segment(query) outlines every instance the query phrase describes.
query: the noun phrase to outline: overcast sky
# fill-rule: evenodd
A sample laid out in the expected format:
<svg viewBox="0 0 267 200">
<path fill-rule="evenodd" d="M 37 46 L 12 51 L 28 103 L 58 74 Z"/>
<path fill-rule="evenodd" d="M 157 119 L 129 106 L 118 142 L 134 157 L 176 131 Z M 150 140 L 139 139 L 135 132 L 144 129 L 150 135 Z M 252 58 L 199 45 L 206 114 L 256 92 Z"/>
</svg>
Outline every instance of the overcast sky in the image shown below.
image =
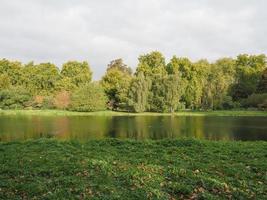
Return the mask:
<svg viewBox="0 0 267 200">
<path fill-rule="evenodd" d="M 94 80 L 99 79 L 104 73 L 107 65 L 112 59 L 123 58 L 126 64 L 134 68 L 137 64 L 137 59 L 139 55 L 155 50 L 161 51 L 168 59 L 173 55 L 188 57 L 193 60 L 205 58 L 212 60 L 225 56 L 235 56 L 241 53 L 257 54 L 262 53 L 267 53 L 267 0 L 261 0 L 130 0 L 0 0 L 0 57 L 25 62 L 33 61 L 37 62 L 53 62 L 59 67 L 68 60 L 85 60 L 89 62 L 94 74 Z"/>
</svg>

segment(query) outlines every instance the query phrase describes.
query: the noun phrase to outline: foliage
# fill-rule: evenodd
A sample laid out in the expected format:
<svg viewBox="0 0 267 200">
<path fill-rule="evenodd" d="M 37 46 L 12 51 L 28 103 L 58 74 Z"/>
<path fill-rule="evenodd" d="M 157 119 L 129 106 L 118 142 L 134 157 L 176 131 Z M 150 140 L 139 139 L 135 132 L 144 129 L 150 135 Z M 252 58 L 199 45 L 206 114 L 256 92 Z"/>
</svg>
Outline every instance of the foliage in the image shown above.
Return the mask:
<svg viewBox="0 0 267 200">
<path fill-rule="evenodd" d="M 250 95 L 247 99 L 243 99 L 241 102 L 243 107 L 250 107 L 261 108 L 265 108 L 267 99 L 267 93 L 264 93 L 260 94 L 254 94 Z"/>
<path fill-rule="evenodd" d="M 139 73 L 131 82 L 131 83 L 128 95 L 129 98 L 128 103 L 134 112 L 145 112 L 148 106 L 148 99 L 149 91 L 151 83 L 150 79 L 145 77 L 143 73 Z"/>
<path fill-rule="evenodd" d="M 267 142 L 229 142 L 223 141 L 217 142 L 186 139 L 175 140 L 143 141 L 122 140 L 112 139 L 93 141 L 82 143 L 74 141 L 62 142 L 51 139 L 42 139 L 23 142 L 0 143 L 0 199 L 263 199 L 267 198 L 266 190 Z"/>
<path fill-rule="evenodd" d="M 155 51 L 148 54 L 142 55 L 138 58 L 139 62 L 136 72 L 137 74 L 141 72 L 143 73 L 145 77 L 152 77 L 156 75 L 166 75 L 167 73 L 165 66 L 165 59 L 163 55 L 159 52 L 157 51 Z"/>
<path fill-rule="evenodd" d="M 262 73 L 261 76 L 257 90 L 258 93 L 267 93 L 267 68 L 265 68 Z"/>
<path fill-rule="evenodd" d="M 93 111 L 105 110 L 106 108 L 107 97 L 106 96 L 103 89 L 99 84 L 95 83 L 91 83 L 86 85 L 79 88 L 72 93 L 71 97 L 71 101 L 70 110 L 82 112 Z"/>
<path fill-rule="evenodd" d="M 7 89 L 11 86 L 11 82 L 9 77 L 8 74 L 4 73 L 2 74 L 0 74 L 0 90 Z"/>
<path fill-rule="evenodd" d="M 59 92 L 55 95 L 55 96 L 53 100 L 53 105 L 54 103 L 55 108 L 60 109 L 67 109 L 69 107 L 70 103 L 70 93 L 67 91 L 61 91 Z"/>
<path fill-rule="evenodd" d="M 36 65 L 32 64 L 34 63 L 28 63 L 23 69 L 23 82 L 24 87 L 28 89 L 32 94 L 39 95 L 48 95 L 53 93 L 56 89 L 56 83 L 59 79 L 59 71 L 57 67 L 53 64 L 49 63 L 43 63 Z"/>
<path fill-rule="evenodd" d="M 139 56 L 136 71 L 133 75 L 131 68 L 124 64 L 123 59 L 115 59 L 108 64 L 106 72 L 100 82 L 108 99 L 107 102 L 108 108 L 115 110 L 141 112 L 173 112 L 180 109 L 203 110 L 216 110 L 255 107 L 262 109 L 265 107 L 266 103 L 265 99 L 261 100 L 255 94 L 267 93 L 267 80 L 266 55 L 249 55 L 245 54 L 239 55 L 235 58 L 221 58 L 212 63 L 204 59 L 193 62 L 188 59 L 189 58 L 173 56 L 167 64 L 164 55 L 156 50 L 151 52 Z M 92 81 L 92 73 L 88 62 L 69 61 L 63 64 L 61 72 L 53 63 L 45 63 L 35 64 L 32 62 L 25 64 L 15 61 L 10 61 L 3 58 L 0 62 L 0 91 L 5 90 L 13 90 L 9 88 L 23 87 L 33 98 L 31 106 L 34 108 L 48 108 L 67 109 L 72 102 L 72 98 L 68 97 L 67 93 L 71 96 L 76 96 L 76 102 L 80 98 L 76 95 Z M 84 101 L 90 96 L 82 95 L 81 98 Z M 59 94 L 65 90 L 65 94 Z"/>
<path fill-rule="evenodd" d="M 262 71 L 266 66 L 266 57 L 265 55 L 261 55 L 253 56 L 255 55 L 248 56 L 250 55 L 242 54 L 244 55 L 239 55 L 236 60 L 236 83 L 233 87 L 232 91 L 232 95 L 234 100 L 238 100 L 242 98 L 246 98 L 250 95 L 256 92 L 260 79 Z"/>
<path fill-rule="evenodd" d="M 85 85 L 91 82 L 92 78 L 92 73 L 90 69 L 89 64 L 86 62 L 68 61 L 70 62 L 65 63 L 62 68 L 61 73 L 62 78 L 69 78 L 69 80 L 67 79 L 64 80 L 67 81 L 71 80 L 70 81 L 70 84 L 69 82 L 68 83 L 67 88 L 60 88 L 63 89 L 67 89 L 76 87 L 80 87 Z M 70 85 L 71 82 L 72 86 L 70 86 Z M 65 84 L 60 84 L 63 85 Z"/>
<path fill-rule="evenodd" d="M 10 61 L 6 59 L 2 59 L 1 61 L 0 59 L 0 75 L 2 75 L 4 74 L 8 76 L 10 84 L 13 85 L 17 86 L 21 84 L 21 80 L 23 72 L 22 71 L 22 64 L 20 62 L 16 61 Z"/>
<path fill-rule="evenodd" d="M 101 81 L 101 85 L 102 85 L 109 100 L 109 106 L 113 109 L 121 108 L 127 104 L 127 95 L 132 77 L 131 74 L 132 74 L 131 69 L 124 64 L 121 58 L 116 60 L 112 61 L 111 62 L 108 66 L 106 74 L 103 77 Z"/>
<path fill-rule="evenodd" d="M 0 92 L 0 108 L 3 109 L 22 109 L 28 106 L 31 99 L 31 96 L 29 92 L 23 88 L 21 87 L 11 87 L 13 88 L 2 90 Z"/>
</svg>

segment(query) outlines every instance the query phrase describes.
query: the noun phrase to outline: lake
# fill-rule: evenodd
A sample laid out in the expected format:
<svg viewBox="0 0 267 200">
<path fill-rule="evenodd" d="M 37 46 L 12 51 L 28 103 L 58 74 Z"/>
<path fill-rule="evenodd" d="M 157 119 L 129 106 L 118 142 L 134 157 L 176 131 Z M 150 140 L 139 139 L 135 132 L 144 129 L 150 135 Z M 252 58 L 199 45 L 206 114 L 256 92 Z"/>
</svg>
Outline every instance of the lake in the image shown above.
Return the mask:
<svg viewBox="0 0 267 200">
<path fill-rule="evenodd" d="M 140 140 L 149 139 L 178 138 L 184 137 L 214 140 L 263 140 L 267 141 L 267 117 L 251 117 L 193 116 L 58 116 L 12 115 L 0 115 L 0 141 L 11 141 L 53 137 L 62 140 L 75 140 L 84 141 L 93 139 L 114 138 L 126 139 L 127 138 Z"/>
</svg>

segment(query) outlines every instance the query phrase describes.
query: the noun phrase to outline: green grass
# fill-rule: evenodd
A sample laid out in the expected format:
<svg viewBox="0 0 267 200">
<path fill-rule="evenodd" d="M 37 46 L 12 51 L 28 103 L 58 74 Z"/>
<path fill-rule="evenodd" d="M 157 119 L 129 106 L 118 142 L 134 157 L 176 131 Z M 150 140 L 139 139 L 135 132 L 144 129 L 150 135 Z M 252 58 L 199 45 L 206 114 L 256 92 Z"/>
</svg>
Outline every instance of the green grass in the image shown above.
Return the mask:
<svg viewBox="0 0 267 200">
<path fill-rule="evenodd" d="M 127 115 L 136 116 L 160 116 L 164 115 L 169 116 L 167 115 L 186 116 L 267 116 L 267 112 L 265 111 L 255 111 L 237 110 L 231 111 L 227 110 L 219 111 L 182 111 L 174 113 L 161 113 L 149 112 L 139 113 L 121 112 L 109 111 L 87 112 L 76 112 L 60 110 L 0 110 L 0 114 L 5 115 L 43 115 L 47 116 L 51 115 L 72 116 L 90 116 L 94 115 L 99 116 L 129 116 Z"/>
<path fill-rule="evenodd" d="M 60 142 L 53 139 L 40 139 L 23 142 L 0 143 L 0 199 L 267 199 L 267 142 L 216 142 L 188 139 L 152 141 L 138 141 L 109 139 L 81 143 L 73 141 L 66 142 Z"/>
</svg>

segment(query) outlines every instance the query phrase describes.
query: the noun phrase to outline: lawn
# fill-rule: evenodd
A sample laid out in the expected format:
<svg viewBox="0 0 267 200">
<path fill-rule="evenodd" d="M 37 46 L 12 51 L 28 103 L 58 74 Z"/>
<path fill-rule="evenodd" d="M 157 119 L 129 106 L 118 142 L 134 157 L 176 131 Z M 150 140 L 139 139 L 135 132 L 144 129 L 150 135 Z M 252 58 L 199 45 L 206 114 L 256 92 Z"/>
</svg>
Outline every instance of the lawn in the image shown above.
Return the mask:
<svg viewBox="0 0 267 200">
<path fill-rule="evenodd" d="M 191 139 L 148 141 L 119 140 L 115 139 L 97 140 L 82 143 L 75 141 L 58 141 L 54 139 L 40 139 L 21 142 L 0 143 L 0 199 L 172 199 L 267 199 L 267 142 L 232 142 L 197 140 Z"/>
<path fill-rule="evenodd" d="M 73 116 L 85 116 L 89 115 L 102 116 L 126 116 L 130 115 L 135 116 L 146 116 L 144 115 L 150 116 L 166 115 L 187 116 L 263 116 L 267 117 L 267 111 L 259 111 L 237 110 L 232 110 L 210 111 L 183 111 L 172 113 L 159 113 L 151 112 L 137 113 L 125 112 L 109 111 L 87 112 L 78 112 L 59 110 L 0 110 L 0 114 L 5 115 L 45 115 L 47 116 L 52 115 Z"/>
</svg>

